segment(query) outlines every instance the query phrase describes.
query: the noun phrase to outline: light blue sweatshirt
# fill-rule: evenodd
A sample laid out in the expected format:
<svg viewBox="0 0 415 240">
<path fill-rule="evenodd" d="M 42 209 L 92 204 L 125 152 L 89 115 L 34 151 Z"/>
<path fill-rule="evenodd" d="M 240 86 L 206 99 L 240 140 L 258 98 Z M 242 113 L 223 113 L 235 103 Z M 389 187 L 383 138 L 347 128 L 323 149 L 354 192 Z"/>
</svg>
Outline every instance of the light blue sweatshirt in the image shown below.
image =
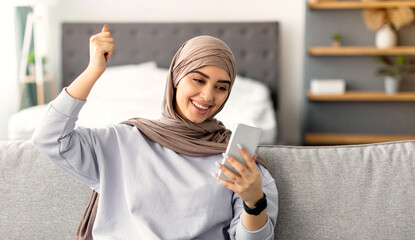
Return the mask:
<svg viewBox="0 0 415 240">
<path fill-rule="evenodd" d="M 264 167 L 257 165 L 262 176 L 262 186 L 268 200 L 268 222 L 258 231 L 247 231 L 241 223 L 242 201 L 237 195 L 219 183 L 210 174 L 217 171 L 214 161 L 223 161 L 220 154 L 204 157 L 192 157 L 176 153 L 150 140 L 135 127 L 123 124 L 116 124 L 103 128 L 93 129 L 75 126 L 78 114 L 85 102 L 73 98 L 64 90 L 50 105 L 42 122 L 37 128 L 32 139 L 35 146 L 49 157 L 51 161 L 78 180 L 100 193 L 100 199 L 96 218 L 93 229 L 93 235 L 95 240 L 106 239 L 206 239 L 210 240 L 227 239 L 251 239 L 264 240 L 273 239 L 278 209 L 278 194 L 274 179 Z"/>
</svg>

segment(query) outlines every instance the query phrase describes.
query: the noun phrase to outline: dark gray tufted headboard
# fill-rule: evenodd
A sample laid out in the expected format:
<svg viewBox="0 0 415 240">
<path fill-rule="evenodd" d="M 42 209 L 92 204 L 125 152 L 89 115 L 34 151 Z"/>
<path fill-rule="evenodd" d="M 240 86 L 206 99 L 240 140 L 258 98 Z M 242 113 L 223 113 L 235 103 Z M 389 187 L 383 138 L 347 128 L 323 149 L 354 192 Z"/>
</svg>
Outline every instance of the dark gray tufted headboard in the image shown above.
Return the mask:
<svg viewBox="0 0 415 240">
<path fill-rule="evenodd" d="M 107 23 L 115 43 L 115 50 L 109 64 L 110 66 L 155 61 L 162 67 L 168 68 L 175 53 L 184 42 L 192 37 L 199 35 L 209 35 L 217 37 L 226 42 L 234 53 L 237 63 L 238 74 L 265 82 L 270 87 L 275 105 L 277 107 L 277 93 L 279 69 L 279 26 L 277 22 L 240 22 L 238 23 Z M 64 23 L 62 31 L 62 42 L 63 86 L 69 85 L 87 66 L 89 59 L 89 40 L 90 36 L 100 31 L 104 23 Z"/>
</svg>

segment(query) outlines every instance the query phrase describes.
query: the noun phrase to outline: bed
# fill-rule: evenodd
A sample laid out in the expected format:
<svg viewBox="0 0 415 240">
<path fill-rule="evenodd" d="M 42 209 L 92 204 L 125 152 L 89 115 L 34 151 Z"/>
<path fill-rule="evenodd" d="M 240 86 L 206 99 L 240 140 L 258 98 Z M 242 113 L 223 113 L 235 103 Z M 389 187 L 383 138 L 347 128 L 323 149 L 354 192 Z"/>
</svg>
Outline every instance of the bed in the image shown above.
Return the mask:
<svg viewBox="0 0 415 240">
<path fill-rule="evenodd" d="M 189 38 L 199 35 L 209 35 L 217 37 L 225 41 L 233 51 L 237 62 L 237 79 L 227 104 L 223 110 L 216 117 L 231 129 L 239 122 L 263 128 L 261 144 L 274 144 L 277 140 L 277 125 L 276 112 L 278 104 L 279 26 L 278 22 L 237 22 L 233 23 L 108 23 L 110 31 L 115 41 L 115 50 L 107 69 L 94 87 L 79 117 L 78 125 L 89 127 L 101 127 L 134 117 L 141 117 L 156 119 L 160 116 L 161 104 L 168 67 L 175 52 Z M 68 86 L 87 66 L 89 58 L 88 44 L 90 36 L 100 31 L 104 23 L 62 23 L 62 87 Z M 9 139 L 26 139 L 30 137 L 46 108 L 45 104 L 23 110 L 13 115 L 9 122 Z"/>
</svg>

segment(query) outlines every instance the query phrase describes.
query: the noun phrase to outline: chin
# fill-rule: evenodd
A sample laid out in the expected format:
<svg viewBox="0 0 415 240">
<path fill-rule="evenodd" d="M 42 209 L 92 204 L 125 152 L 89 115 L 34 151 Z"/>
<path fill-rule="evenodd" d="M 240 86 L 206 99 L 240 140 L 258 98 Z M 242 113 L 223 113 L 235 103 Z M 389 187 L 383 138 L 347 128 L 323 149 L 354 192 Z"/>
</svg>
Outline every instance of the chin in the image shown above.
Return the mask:
<svg viewBox="0 0 415 240">
<path fill-rule="evenodd" d="M 188 119 L 194 123 L 202 123 L 208 118 L 202 118 L 204 119 L 198 118 L 196 119 Z"/>
<path fill-rule="evenodd" d="M 194 115 L 190 117 L 185 117 L 189 120 L 195 123 L 202 123 L 208 119 L 209 119 L 211 115 L 207 116 L 194 116 Z"/>
</svg>

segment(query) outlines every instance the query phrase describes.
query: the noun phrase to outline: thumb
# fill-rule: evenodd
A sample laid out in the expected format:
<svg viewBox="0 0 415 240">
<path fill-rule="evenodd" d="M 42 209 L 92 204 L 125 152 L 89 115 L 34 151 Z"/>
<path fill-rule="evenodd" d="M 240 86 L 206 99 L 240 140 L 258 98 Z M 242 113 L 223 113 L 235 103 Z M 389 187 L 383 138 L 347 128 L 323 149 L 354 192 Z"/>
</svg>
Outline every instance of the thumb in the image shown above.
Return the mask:
<svg viewBox="0 0 415 240">
<path fill-rule="evenodd" d="M 108 26 L 109 25 L 105 24 L 102 29 L 102 32 L 109 32 Z"/>
</svg>

